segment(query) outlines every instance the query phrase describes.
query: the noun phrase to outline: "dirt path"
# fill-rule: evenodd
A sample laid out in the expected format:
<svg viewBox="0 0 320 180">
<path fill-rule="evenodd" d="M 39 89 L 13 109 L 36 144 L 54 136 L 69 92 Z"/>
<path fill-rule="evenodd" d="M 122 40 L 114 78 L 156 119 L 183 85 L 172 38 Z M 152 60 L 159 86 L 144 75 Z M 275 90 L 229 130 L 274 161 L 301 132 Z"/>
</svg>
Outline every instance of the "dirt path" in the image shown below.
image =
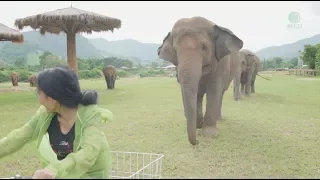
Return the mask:
<svg viewBox="0 0 320 180">
<path fill-rule="evenodd" d="M 13 87 L 9 88 L 0 88 L 0 93 L 10 92 L 25 91 L 34 91 L 35 89 L 35 87 Z"/>
</svg>

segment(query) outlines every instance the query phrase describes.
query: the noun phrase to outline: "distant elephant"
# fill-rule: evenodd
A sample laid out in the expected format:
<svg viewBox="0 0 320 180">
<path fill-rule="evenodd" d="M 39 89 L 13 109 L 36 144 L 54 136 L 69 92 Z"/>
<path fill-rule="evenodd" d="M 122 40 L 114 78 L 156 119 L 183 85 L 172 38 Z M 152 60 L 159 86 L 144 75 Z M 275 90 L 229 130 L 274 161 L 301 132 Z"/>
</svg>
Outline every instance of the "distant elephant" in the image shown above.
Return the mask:
<svg viewBox="0 0 320 180">
<path fill-rule="evenodd" d="M 16 72 L 11 72 L 10 77 L 11 81 L 13 86 L 18 86 L 19 74 Z"/>
<path fill-rule="evenodd" d="M 248 70 L 246 73 L 242 73 L 241 76 L 240 80 L 241 86 L 241 93 L 246 95 L 250 95 L 250 93 L 255 93 L 255 82 L 256 76 L 260 70 L 261 62 L 260 64 L 260 59 L 252 52 L 246 49 L 242 49 L 241 51 L 240 49 L 240 53 L 243 53 L 246 58 Z"/>
<path fill-rule="evenodd" d="M 110 65 L 109 65 L 103 68 L 103 74 L 104 74 L 107 85 L 107 88 L 110 89 L 114 89 L 115 82 L 117 77 L 116 72 L 116 68 L 114 66 Z"/>
<path fill-rule="evenodd" d="M 234 98 L 237 102 L 240 98 L 240 84 L 243 92 L 243 86 L 249 86 L 249 83 L 247 82 L 248 76 L 252 77 L 253 75 L 251 70 L 254 70 L 255 66 L 255 63 L 254 54 L 250 51 L 246 49 L 241 49 L 243 50 L 238 51 L 238 60 L 235 65 L 235 74 L 233 82 L 234 83 L 233 88 L 233 92 Z"/>
<path fill-rule="evenodd" d="M 233 78 L 230 72 L 233 55 L 232 52 L 238 52 L 243 46 L 243 42 L 229 29 L 219 26 L 212 22 L 202 17 L 193 17 L 191 18 L 184 18 L 177 21 L 171 30 L 164 39 L 162 44 L 158 49 L 158 54 L 159 58 L 164 60 L 169 61 L 178 67 L 178 78 L 181 89 L 184 108 L 184 113 L 187 120 L 187 130 L 189 142 L 193 145 L 199 144 L 196 138 L 196 128 L 202 128 L 202 135 L 211 137 L 219 135 L 216 122 L 221 116 L 221 108 L 223 95 L 225 90 L 229 85 Z M 202 105 L 203 97 L 205 93 L 207 99 L 206 110 L 204 118 L 202 112 Z"/>
<path fill-rule="evenodd" d="M 37 86 L 37 76 L 35 75 L 30 75 L 28 79 L 30 84 L 30 87 L 34 87 Z"/>
</svg>

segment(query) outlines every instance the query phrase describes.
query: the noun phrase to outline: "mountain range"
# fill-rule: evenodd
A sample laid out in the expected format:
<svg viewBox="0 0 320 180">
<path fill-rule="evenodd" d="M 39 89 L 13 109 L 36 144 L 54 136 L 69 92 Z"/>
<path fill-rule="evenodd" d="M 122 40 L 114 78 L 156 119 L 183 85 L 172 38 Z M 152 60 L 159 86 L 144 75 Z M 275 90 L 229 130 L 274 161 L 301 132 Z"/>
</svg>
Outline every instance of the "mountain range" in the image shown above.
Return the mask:
<svg viewBox="0 0 320 180">
<path fill-rule="evenodd" d="M 78 58 L 101 58 L 114 56 L 131 60 L 136 63 L 144 64 L 153 62 L 158 60 L 157 48 L 162 44 L 144 43 L 131 39 L 111 41 L 101 38 L 87 38 L 81 35 L 76 35 L 76 52 Z M 10 63 L 14 63 L 12 59 L 19 57 L 26 57 L 28 60 L 28 64 L 39 64 L 39 60 L 38 57 L 41 52 L 48 51 L 57 55 L 66 60 L 67 52 L 66 34 L 61 33 L 60 35 L 56 35 L 47 33 L 45 36 L 41 36 L 39 32 L 34 31 L 23 32 L 25 41 L 23 44 L 18 44 L 7 42 L 0 43 L 0 60 Z M 305 43 L 313 45 L 320 43 L 320 34 L 289 44 L 285 44 L 280 46 L 273 46 L 264 48 L 256 52 L 260 59 L 268 59 L 274 57 L 281 57 L 285 60 L 289 60 L 300 55 L 299 50 L 303 51 Z"/>
</svg>

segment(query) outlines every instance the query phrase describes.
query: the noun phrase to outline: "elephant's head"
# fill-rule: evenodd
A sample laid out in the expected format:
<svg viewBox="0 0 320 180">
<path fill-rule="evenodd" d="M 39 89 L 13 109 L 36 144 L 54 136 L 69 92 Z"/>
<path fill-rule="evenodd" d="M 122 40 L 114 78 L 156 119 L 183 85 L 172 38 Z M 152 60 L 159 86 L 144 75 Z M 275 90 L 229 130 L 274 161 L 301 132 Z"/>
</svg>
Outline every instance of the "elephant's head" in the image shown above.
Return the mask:
<svg viewBox="0 0 320 180">
<path fill-rule="evenodd" d="M 256 62 L 255 58 L 256 58 L 255 54 L 252 52 L 246 49 L 243 49 L 240 51 L 245 58 L 246 67 L 247 67 L 245 72 L 252 71 L 254 66 Z"/>
<path fill-rule="evenodd" d="M 233 51 L 237 51 L 241 49 L 243 45 L 242 40 L 237 37 L 231 30 L 217 25 L 201 17 L 194 17 L 189 19 L 190 18 L 181 19 L 176 22 L 171 32 L 170 31 L 164 39 L 162 44 L 158 49 L 158 54 L 161 59 L 172 62 L 174 65 L 178 66 L 178 72 L 179 82 L 181 87 L 185 116 L 187 120 L 187 125 L 188 137 L 191 144 L 196 144 L 196 119 L 197 97 L 198 86 L 200 78 L 203 76 L 208 69 L 214 70 L 216 67 L 218 62 Z"/>
</svg>

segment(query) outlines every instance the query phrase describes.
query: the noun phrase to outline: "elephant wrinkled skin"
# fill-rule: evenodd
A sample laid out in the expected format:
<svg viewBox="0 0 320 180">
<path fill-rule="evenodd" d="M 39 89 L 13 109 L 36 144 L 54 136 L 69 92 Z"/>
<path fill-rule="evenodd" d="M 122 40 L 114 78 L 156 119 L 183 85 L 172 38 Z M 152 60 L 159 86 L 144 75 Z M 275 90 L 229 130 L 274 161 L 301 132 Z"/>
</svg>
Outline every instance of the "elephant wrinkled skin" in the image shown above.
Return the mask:
<svg viewBox="0 0 320 180">
<path fill-rule="evenodd" d="M 231 71 L 232 56 L 231 52 L 239 51 L 243 46 L 243 42 L 233 32 L 226 28 L 219 26 L 212 22 L 202 17 L 193 17 L 191 18 L 184 18 L 177 21 L 171 30 L 164 39 L 162 44 L 158 49 L 159 58 L 169 61 L 178 67 L 178 79 L 181 89 L 185 116 L 187 120 L 187 130 L 189 142 L 193 145 L 197 145 L 196 134 L 196 128 L 202 128 L 202 134 L 205 136 L 216 136 L 218 132 L 216 125 L 216 121 L 221 117 L 221 105 L 224 92 L 228 87 L 233 78 Z M 205 93 L 206 93 L 207 102 L 205 116 L 202 115 L 202 101 Z"/>
<path fill-rule="evenodd" d="M 103 68 L 103 73 L 107 84 L 107 88 L 110 89 L 114 89 L 115 82 L 117 77 L 116 72 L 116 68 L 114 66 L 110 65 L 107 66 Z"/>
<path fill-rule="evenodd" d="M 19 74 L 17 72 L 13 72 L 10 74 L 10 78 L 13 86 L 18 86 Z"/>
</svg>

